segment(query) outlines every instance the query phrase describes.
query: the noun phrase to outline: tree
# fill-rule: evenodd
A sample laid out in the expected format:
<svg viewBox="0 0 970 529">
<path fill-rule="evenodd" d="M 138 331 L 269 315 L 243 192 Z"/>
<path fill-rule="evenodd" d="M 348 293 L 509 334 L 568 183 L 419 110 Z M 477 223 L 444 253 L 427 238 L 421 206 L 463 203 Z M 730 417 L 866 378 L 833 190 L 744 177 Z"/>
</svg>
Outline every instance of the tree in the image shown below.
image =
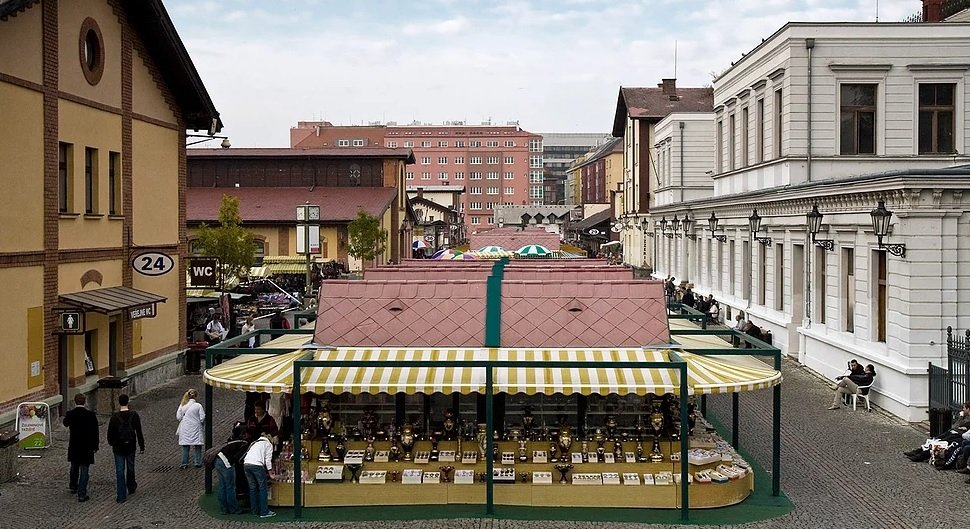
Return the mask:
<svg viewBox="0 0 970 529">
<path fill-rule="evenodd" d="M 378 255 L 384 252 L 388 234 L 387 230 L 381 228 L 379 219 L 369 214 L 362 209 L 358 209 L 357 218 L 348 225 L 348 252 L 351 256 L 360 259 L 364 262 L 372 260 Z"/>
<path fill-rule="evenodd" d="M 231 277 L 240 277 L 247 274 L 255 259 L 255 247 L 252 233 L 241 227 L 242 221 L 239 211 L 239 198 L 227 195 L 223 195 L 220 207 L 218 227 L 210 227 L 204 224 L 199 228 L 197 245 L 200 252 L 207 257 L 214 257 L 219 259 L 221 275 L 220 280 L 220 290 L 225 290 L 225 281 Z"/>
</svg>

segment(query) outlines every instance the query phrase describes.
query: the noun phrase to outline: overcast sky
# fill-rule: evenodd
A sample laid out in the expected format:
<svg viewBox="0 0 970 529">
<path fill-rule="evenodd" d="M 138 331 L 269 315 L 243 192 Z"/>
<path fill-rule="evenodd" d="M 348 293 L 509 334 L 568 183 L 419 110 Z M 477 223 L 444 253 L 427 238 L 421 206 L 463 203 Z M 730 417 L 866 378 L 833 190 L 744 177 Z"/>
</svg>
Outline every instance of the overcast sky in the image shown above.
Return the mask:
<svg viewBox="0 0 970 529">
<path fill-rule="evenodd" d="M 662 77 L 674 77 L 674 48 L 677 41 L 677 86 L 709 86 L 713 72 L 720 71 L 788 21 L 874 21 L 878 7 L 880 21 L 895 22 L 922 9 L 918 0 L 278 0 L 166 0 L 170 14 L 224 122 L 233 147 L 288 147 L 289 130 L 297 121 L 324 120 L 343 125 L 381 121 L 441 123 L 446 120 L 503 123 L 514 119 L 531 132 L 609 132 L 620 86 L 655 86 Z"/>
</svg>

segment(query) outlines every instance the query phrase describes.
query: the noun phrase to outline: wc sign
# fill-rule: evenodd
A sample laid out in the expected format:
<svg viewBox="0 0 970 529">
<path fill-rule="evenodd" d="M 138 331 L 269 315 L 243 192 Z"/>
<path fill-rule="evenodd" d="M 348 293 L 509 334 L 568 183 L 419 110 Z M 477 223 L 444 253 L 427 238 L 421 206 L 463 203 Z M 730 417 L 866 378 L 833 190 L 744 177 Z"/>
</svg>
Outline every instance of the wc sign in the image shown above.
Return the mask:
<svg viewBox="0 0 970 529">
<path fill-rule="evenodd" d="M 188 266 L 190 286 L 197 287 L 214 287 L 218 286 L 219 269 L 218 266 L 218 259 L 214 258 L 196 258 L 188 260 Z"/>
</svg>

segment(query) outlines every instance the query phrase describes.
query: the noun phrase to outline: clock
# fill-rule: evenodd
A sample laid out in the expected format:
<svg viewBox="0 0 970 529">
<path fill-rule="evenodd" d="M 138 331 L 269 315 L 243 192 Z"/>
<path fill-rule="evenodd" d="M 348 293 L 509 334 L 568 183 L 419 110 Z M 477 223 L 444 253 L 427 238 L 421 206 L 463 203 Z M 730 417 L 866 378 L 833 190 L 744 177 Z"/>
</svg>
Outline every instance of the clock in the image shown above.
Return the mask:
<svg viewBox="0 0 970 529">
<path fill-rule="evenodd" d="M 309 206 L 307 207 L 309 214 L 309 220 L 320 220 L 320 206 Z"/>
</svg>

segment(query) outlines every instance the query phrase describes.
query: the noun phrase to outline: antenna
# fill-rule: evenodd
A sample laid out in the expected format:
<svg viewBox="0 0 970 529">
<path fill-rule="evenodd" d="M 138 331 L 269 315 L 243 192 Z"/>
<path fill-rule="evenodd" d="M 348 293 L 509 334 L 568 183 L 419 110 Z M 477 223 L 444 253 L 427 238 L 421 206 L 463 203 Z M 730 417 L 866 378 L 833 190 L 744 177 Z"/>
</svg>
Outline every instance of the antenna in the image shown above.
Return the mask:
<svg viewBox="0 0 970 529">
<path fill-rule="evenodd" d="M 674 53 L 674 79 L 678 78 L 677 77 L 677 40 L 675 40 Z"/>
<path fill-rule="evenodd" d="M 875 22 L 879 23 L 879 0 L 875 0 Z"/>
</svg>

